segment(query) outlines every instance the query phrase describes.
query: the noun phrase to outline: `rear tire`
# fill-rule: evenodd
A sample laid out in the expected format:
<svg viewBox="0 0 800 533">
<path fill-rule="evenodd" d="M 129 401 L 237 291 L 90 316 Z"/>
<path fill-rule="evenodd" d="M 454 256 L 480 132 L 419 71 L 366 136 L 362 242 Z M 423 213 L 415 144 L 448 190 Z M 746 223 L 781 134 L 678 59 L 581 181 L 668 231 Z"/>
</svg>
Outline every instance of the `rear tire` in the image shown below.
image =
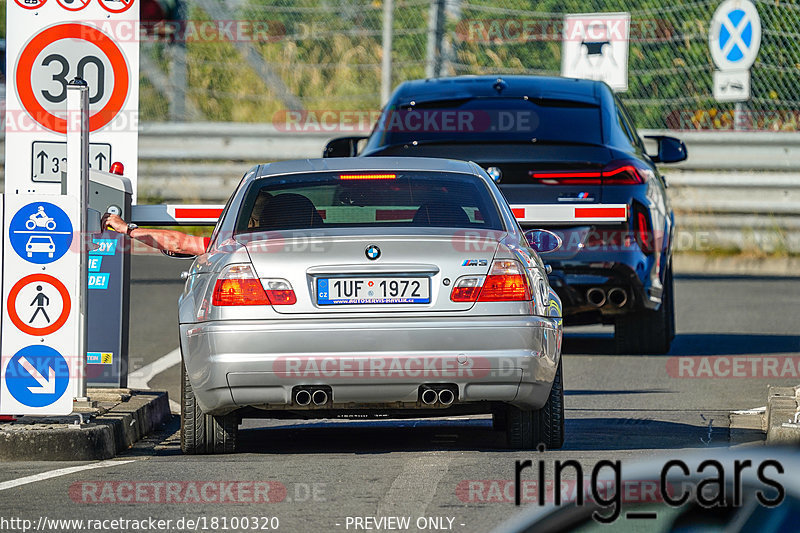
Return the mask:
<svg viewBox="0 0 800 533">
<path fill-rule="evenodd" d="M 665 274 L 665 280 L 661 306 L 656 310 L 644 310 L 619 317 L 615 324 L 615 342 L 616 352 L 620 354 L 665 354 L 669 352 L 671 343 L 675 335 L 674 299 L 672 270 L 670 265 Z"/>
<path fill-rule="evenodd" d="M 515 449 L 534 449 L 541 445 L 548 449 L 558 449 L 563 446 L 565 437 L 564 422 L 564 396 L 561 359 L 559 361 L 556 373 L 548 399 L 544 406 L 538 410 L 524 410 L 511 405 L 506 405 L 506 433 L 509 447 Z"/>
<path fill-rule="evenodd" d="M 181 398 L 181 449 L 184 454 L 221 454 L 234 452 L 238 433 L 238 418 L 235 412 L 220 416 L 208 415 L 203 413 L 198 406 L 184 365 L 182 363 Z"/>
</svg>

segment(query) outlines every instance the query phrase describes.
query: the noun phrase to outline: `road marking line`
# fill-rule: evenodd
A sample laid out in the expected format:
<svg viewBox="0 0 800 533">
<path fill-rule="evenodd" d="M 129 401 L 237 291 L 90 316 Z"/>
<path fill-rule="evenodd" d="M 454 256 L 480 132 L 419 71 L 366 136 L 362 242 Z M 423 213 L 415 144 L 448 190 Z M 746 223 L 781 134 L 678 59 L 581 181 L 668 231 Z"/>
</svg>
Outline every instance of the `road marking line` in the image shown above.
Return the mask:
<svg viewBox="0 0 800 533">
<path fill-rule="evenodd" d="M 181 363 L 181 357 L 180 348 L 176 348 L 152 363 L 148 364 L 129 374 L 128 379 L 128 388 L 150 390 L 148 383 L 157 375 Z M 172 399 L 169 399 L 170 408 L 172 413 L 180 413 L 180 405 Z"/>
<path fill-rule="evenodd" d="M 393 482 L 382 501 L 378 504 L 377 516 L 423 516 L 427 507 L 433 499 L 440 481 L 447 472 L 451 458 L 440 452 L 426 452 L 423 456 L 415 458 L 405 463 L 402 471 Z"/>
<path fill-rule="evenodd" d="M 152 363 L 148 364 L 129 374 L 128 379 L 128 385 L 132 388 L 148 388 L 147 383 L 157 375 L 178 364 L 181 362 L 180 348 L 176 348 Z"/>
<path fill-rule="evenodd" d="M 91 464 L 54 470 L 3 482 L 0 482 L 0 491 L 9 489 L 39 481 L 45 480 L 87 470 L 110 467 L 135 462 L 138 460 L 133 459 L 131 460 L 109 460 Z"/>
</svg>

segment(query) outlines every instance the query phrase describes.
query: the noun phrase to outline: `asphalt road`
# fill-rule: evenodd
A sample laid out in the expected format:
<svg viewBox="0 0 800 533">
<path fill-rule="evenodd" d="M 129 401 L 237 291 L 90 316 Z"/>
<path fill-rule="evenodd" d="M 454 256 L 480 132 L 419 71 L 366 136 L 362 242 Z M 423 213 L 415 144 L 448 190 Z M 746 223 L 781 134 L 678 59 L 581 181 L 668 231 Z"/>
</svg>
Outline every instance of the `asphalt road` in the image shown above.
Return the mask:
<svg viewBox="0 0 800 533">
<path fill-rule="evenodd" d="M 797 385 L 800 377 L 736 377 L 762 368 L 763 361 L 789 356 L 800 359 L 800 335 L 797 329 L 797 303 L 800 299 L 800 279 L 682 276 L 676 278 L 678 336 L 669 355 L 648 357 L 613 355 L 610 331 L 599 327 L 567 330 L 564 361 L 567 416 L 565 449 L 544 453 L 503 450 L 503 435 L 493 431 L 487 418 L 410 421 L 304 422 L 248 421 L 241 433 L 241 452 L 233 456 L 185 457 L 180 454 L 177 421 L 110 463 L 0 491 L 0 531 L 3 518 L 26 518 L 38 524 L 40 517 L 67 519 L 172 519 L 163 530 L 244 530 L 241 518 L 234 527 L 233 517 L 248 517 L 248 530 L 263 530 L 276 516 L 280 531 L 354 531 L 355 517 L 408 516 L 414 532 L 418 518 L 433 517 L 427 529 L 484 532 L 517 510 L 505 482 L 514 478 L 515 460 L 544 460 L 550 473 L 553 460 L 576 459 L 588 470 L 600 459 L 629 461 L 654 454 L 673 459 L 693 448 L 738 446 L 756 436 L 737 433 L 735 442 L 730 441 L 728 411 L 764 405 L 768 384 Z M 133 369 L 152 362 L 177 347 L 175 301 L 183 286 L 178 275 L 189 263 L 152 256 L 135 258 L 132 295 L 131 358 Z M 192 487 L 208 487 L 208 501 L 228 490 L 198 482 L 260 482 L 232 494 L 246 501 L 257 487 L 269 487 L 270 503 L 199 503 L 191 493 Z M 0 463 L 0 483 L 57 469 L 81 466 L 85 463 Z M 174 366 L 150 379 L 149 387 L 168 390 L 171 397 L 178 400 L 179 367 Z M 163 482 L 178 482 L 179 490 L 168 504 L 121 501 L 135 493 L 127 483 L 137 483 L 143 499 L 166 498 Z M 180 527 L 179 519 L 201 519 L 199 528 Z M 76 530 L 74 525 L 53 531 Z M 91 503 L 94 496 L 106 503 Z"/>
</svg>

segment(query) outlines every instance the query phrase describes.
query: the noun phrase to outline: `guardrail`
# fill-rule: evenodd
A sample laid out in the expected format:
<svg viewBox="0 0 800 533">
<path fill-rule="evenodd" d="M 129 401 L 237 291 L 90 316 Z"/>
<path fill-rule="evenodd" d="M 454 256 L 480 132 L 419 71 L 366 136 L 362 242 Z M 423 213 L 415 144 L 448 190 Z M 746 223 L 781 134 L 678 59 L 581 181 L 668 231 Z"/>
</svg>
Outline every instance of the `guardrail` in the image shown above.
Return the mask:
<svg viewBox="0 0 800 533">
<path fill-rule="evenodd" d="M 681 138 L 688 146 L 689 160 L 680 164 L 662 167 L 670 187 L 670 194 L 682 231 L 694 233 L 693 244 L 684 246 L 702 251 L 703 243 L 710 243 L 715 246 L 750 247 L 800 252 L 800 172 L 800 133 L 758 132 L 694 132 L 640 131 L 642 135 L 668 134 Z M 281 131 L 269 124 L 223 123 L 146 123 L 141 125 L 139 139 L 139 197 L 152 203 L 173 202 L 219 203 L 225 200 L 247 170 L 254 164 L 273 160 L 319 157 L 327 140 L 339 135 L 358 134 L 334 132 L 292 133 Z"/>
</svg>

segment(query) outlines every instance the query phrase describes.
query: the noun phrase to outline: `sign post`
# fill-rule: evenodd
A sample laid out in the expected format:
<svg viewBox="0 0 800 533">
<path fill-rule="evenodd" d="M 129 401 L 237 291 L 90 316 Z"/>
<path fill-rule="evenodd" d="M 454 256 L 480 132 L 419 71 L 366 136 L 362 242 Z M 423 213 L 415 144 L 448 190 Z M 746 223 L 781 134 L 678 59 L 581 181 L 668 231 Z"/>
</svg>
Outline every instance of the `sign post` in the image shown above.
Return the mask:
<svg viewBox="0 0 800 533">
<path fill-rule="evenodd" d="M 88 234 L 87 215 L 89 191 L 89 88 L 86 82 L 80 78 L 76 78 L 67 85 L 67 139 L 66 143 L 67 161 L 66 194 L 78 199 L 80 208 L 79 213 L 79 281 L 78 331 L 76 337 L 76 353 L 80 355 L 75 395 L 77 401 L 86 401 L 86 358 L 88 339 L 87 303 L 88 269 L 87 254 L 90 235 Z"/>
<path fill-rule="evenodd" d="M 713 60 L 718 69 L 714 71 L 713 86 L 714 98 L 719 102 L 736 102 L 734 126 L 737 130 L 745 129 L 744 103 L 751 99 L 751 76 L 750 69 L 758 54 L 761 38 L 761 29 L 760 18 L 754 4 L 748 0 L 725 0 L 717 8 L 712 18 L 709 31 L 709 49 Z"/>
</svg>

